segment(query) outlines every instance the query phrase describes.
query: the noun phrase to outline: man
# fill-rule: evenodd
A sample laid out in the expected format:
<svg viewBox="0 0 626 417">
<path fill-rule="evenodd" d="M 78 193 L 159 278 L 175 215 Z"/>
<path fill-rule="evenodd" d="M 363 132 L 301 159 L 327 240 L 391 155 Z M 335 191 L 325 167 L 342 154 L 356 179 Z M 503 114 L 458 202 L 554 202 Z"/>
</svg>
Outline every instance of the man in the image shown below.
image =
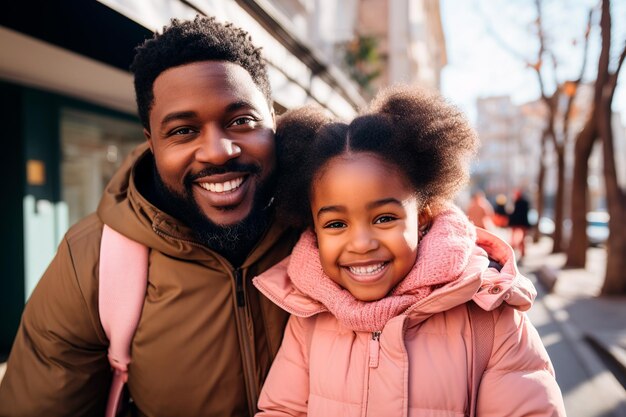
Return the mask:
<svg viewBox="0 0 626 417">
<path fill-rule="evenodd" d="M 133 65 L 138 108 L 147 143 L 112 179 L 96 213 L 70 228 L 57 253 L 26 306 L 0 390 L 0 416 L 102 416 L 112 376 L 107 358 L 108 343 L 98 315 L 98 273 L 100 241 L 104 224 L 149 248 L 148 286 L 140 322 L 132 342 L 128 386 L 135 414 L 149 416 L 249 416 L 255 411 L 258 392 L 281 341 L 286 314 L 254 289 L 250 279 L 287 256 L 297 235 L 272 218 L 271 196 L 275 168 L 274 117 L 268 79 L 263 59 L 245 32 L 232 26 L 219 24 L 213 19 L 200 17 L 188 22 L 176 21 L 139 47 Z"/>
</svg>

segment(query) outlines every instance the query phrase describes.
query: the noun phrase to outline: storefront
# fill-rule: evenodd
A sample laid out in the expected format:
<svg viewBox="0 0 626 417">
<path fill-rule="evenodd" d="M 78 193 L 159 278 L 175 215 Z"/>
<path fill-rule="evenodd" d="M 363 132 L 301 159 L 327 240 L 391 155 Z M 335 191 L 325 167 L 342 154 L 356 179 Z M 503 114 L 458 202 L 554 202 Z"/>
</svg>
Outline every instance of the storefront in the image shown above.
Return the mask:
<svg viewBox="0 0 626 417">
<path fill-rule="evenodd" d="M 51 2 L 42 1 L 10 2 L 2 7 L 0 14 L 0 119 L 2 123 L 4 148 L 0 155 L 0 168 L 6 191 L 2 200 L 0 262 L 3 266 L 2 288 L 0 292 L 0 362 L 8 354 L 25 302 L 56 251 L 57 246 L 70 225 L 95 210 L 105 185 L 124 158 L 135 145 L 144 140 L 141 126 L 136 116 L 132 76 L 128 70 L 136 46 L 168 22 L 171 17 L 190 18 L 198 14 L 214 15 L 220 20 L 234 22 L 250 32 L 255 42 L 264 48 L 278 111 L 311 102 L 320 104 L 339 117 L 351 117 L 364 102 L 354 84 L 341 73 L 320 61 L 315 53 L 295 37 L 256 1 L 227 0 L 203 1 L 162 0 L 150 2 L 127 0 L 70 0 Z"/>
</svg>

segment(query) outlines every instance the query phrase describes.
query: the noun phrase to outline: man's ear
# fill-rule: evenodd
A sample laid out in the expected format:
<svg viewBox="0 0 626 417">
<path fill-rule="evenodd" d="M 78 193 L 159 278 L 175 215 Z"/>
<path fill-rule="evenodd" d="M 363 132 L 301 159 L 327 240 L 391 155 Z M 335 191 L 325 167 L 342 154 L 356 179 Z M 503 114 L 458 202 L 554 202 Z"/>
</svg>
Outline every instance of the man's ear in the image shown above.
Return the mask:
<svg viewBox="0 0 626 417">
<path fill-rule="evenodd" d="M 152 153 L 154 154 L 153 143 L 152 141 L 150 132 L 146 129 L 144 127 L 143 132 L 143 133 L 148 143 L 148 145 Z"/>
</svg>

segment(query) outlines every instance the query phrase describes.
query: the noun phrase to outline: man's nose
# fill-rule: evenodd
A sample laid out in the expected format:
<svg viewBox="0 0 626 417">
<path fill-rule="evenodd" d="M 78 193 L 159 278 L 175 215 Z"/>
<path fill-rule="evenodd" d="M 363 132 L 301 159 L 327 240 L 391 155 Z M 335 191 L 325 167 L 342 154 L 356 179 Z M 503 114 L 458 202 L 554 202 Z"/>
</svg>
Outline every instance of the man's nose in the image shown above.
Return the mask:
<svg viewBox="0 0 626 417">
<path fill-rule="evenodd" d="M 236 158 L 241 155 L 241 148 L 233 140 L 228 137 L 222 129 L 214 127 L 204 129 L 202 133 L 196 151 L 196 160 L 214 165 L 223 165 L 231 159 Z"/>
</svg>

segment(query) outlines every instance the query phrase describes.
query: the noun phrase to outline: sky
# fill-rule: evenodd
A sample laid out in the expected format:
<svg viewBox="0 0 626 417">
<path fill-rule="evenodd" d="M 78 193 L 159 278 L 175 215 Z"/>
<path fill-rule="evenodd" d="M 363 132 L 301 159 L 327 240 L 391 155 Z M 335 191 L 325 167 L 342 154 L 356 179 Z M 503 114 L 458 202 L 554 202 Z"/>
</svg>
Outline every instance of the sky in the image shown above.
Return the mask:
<svg viewBox="0 0 626 417">
<path fill-rule="evenodd" d="M 525 62 L 536 56 L 538 45 L 532 31 L 536 14 L 533 0 L 441 0 L 441 10 L 446 42 L 448 62 L 442 73 L 442 94 L 462 108 L 473 122 L 476 118 L 475 102 L 478 97 L 509 95 L 515 104 L 536 100 L 540 95 L 539 85 L 534 71 L 526 67 Z M 546 28 L 559 62 L 557 80 L 573 79 L 577 77 L 581 67 L 583 51 L 582 45 L 583 33 L 589 8 L 598 3 L 594 0 L 544 0 L 544 19 Z M 612 47 L 613 55 L 617 55 L 626 41 L 626 2 L 613 0 L 612 16 L 614 39 Z M 622 68 L 613 102 L 613 110 L 621 113 L 622 121 L 626 126 L 626 68 Z M 599 30 L 593 30 L 591 34 L 586 76 L 588 80 L 593 79 L 597 68 L 600 40 Z M 552 92 L 552 85 L 548 85 L 547 92 Z M 554 80 L 552 73 L 547 80 Z"/>
</svg>

